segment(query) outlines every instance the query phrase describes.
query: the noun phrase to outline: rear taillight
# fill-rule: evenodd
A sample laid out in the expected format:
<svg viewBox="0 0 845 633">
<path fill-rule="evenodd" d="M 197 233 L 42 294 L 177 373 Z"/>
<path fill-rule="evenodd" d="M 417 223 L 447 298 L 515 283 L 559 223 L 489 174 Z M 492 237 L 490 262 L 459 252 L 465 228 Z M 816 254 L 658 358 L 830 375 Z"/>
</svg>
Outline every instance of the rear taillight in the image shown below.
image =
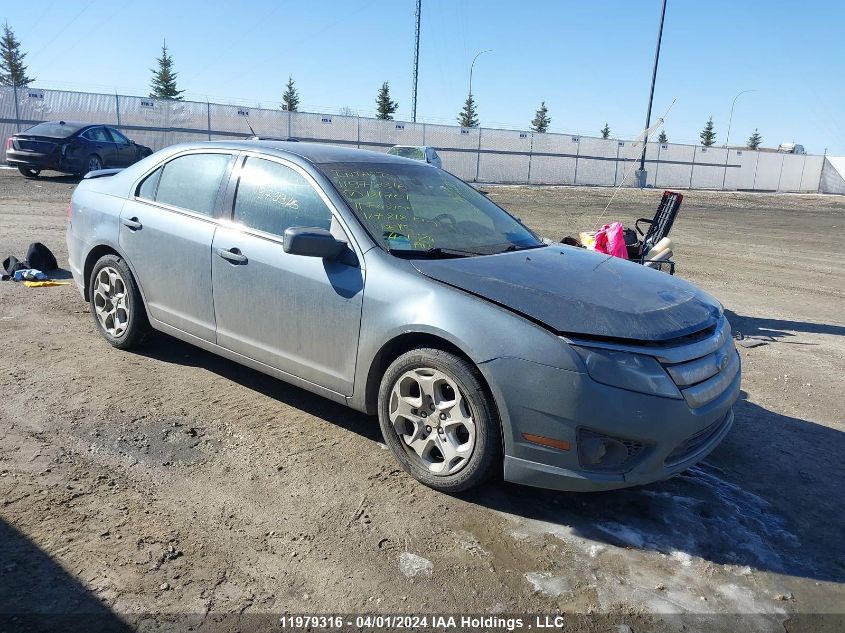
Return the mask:
<svg viewBox="0 0 845 633">
<path fill-rule="evenodd" d="M 13 139 L 14 138 L 11 137 L 7 138 L 6 147 L 6 151 L 14 150 L 13 149 Z"/>
</svg>

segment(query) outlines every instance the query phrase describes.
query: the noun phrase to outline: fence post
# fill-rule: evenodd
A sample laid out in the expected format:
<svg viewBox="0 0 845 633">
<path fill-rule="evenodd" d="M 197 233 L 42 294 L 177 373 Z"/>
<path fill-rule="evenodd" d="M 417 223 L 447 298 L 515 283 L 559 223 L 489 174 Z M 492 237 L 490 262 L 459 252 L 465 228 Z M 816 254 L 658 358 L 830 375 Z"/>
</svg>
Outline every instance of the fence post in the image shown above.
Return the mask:
<svg viewBox="0 0 845 633">
<path fill-rule="evenodd" d="M 615 169 L 614 182 L 614 186 L 617 186 L 618 176 L 619 159 L 620 149 L 620 142 L 617 138 L 616 141 L 617 147 L 616 152 Z"/>
<path fill-rule="evenodd" d="M 526 184 L 530 184 L 531 172 L 533 153 L 533 139 L 534 133 L 530 132 L 529 160 L 528 163 L 528 173 L 527 177 Z"/>
<path fill-rule="evenodd" d="M 758 170 L 759 160 L 761 152 L 757 151 L 756 150 L 757 159 L 755 163 L 755 167 L 754 176 L 752 184 L 752 191 L 757 189 L 756 188 L 756 178 Z"/>
<path fill-rule="evenodd" d="M 479 133 L 478 137 L 477 156 L 476 171 L 474 182 L 478 182 L 480 166 L 480 161 L 481 139 L 481 134 L 482 128 L 478 128 Z"/>
<path fill-rule="evenodd" d="M 360 149 L 360 114 L 356 112 L 356 139 L 357 148 Z"/>
<path fill-rule="evenodd" d="M 780 168 L 778 182 L 776 191 L 780 191 L 781 189 L 781 182 L 783 169 L 785 161 L 785 157 L 786 155 L 785 152 L 782 156 L 782 160 Z"/>
<path fill-rule="evenodd" d="M 803 189 L 802 184 L 803 186 L 803 178 L 805 171 L 807 156 L 805 152 L 804 157 L 804 158 L 802 162 L 802 168 L 801 175 L 799 181 L 799 185 L 798 190 L 800 193 Z"/>
<path fill-rule="evenodd" d="M 16 122 L 17 132 L 21 132 L 20 119 L 19 106 L 17 90 L 17 85 L 12 85 L 14 97 L 15 115 Z"/>
<path fill-rule="evenodd" d="M 654 189 L 658 188 L 658 182 L 657 180 L 659 172 L 660 159 L 662 151 L 663 144 L 658 142 L 658 155 L 656 161 L 655 167 L 654 182 Z"/>
<path fill-rule="evenodd" d="M 690 176 L 688 189 L 692 189 L 692 184 L 694 172 L 695 162 L 698 147 L 694 145 L 694 151 L 691 166 Z"/>
<path fill-rule="evenodd" d="M 119 127 L 121 126 L 120 111 L 120 106 L 119 97 L 117 93 L 115 93 L 115 97 L 116 113 L 117 126 Z"/>
<path fill-rule="evenodd" d="M 580 152 L 580 136 L 579 134 L 577 144 L 576 153 L 574 173 L 573 180 L 573 186 L 576 186 L 577 184 L 578 167 Z"/>
</svg>

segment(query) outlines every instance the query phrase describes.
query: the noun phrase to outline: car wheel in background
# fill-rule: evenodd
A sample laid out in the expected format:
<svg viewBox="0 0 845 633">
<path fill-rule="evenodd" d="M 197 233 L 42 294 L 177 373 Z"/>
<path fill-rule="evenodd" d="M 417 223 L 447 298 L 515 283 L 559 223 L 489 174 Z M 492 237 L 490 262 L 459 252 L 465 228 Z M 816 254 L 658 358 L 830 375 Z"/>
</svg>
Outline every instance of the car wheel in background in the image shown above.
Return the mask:
<svg viewBox="0 0 845 633">
<path fill-rule="evenodd" d="M 18 168 L 20 172 L 24 177 L 29 178 L 35 178 L 39 176 L 41 170 L 37 169 L 28 168 L 28 167 L 19 166 Z"/>
<path fill-rule="evenodd" d="M 94 317 L 99 333 L 113 346 L 120 349 L 129 349 L 142 343 L 150 331 L 150 327 L 140 292 L 128 267 L 122 258 L 112 254 L 102 256 L 95 264 L 89 282 L 89 295 L 90 311 Z"/>
<path fill-rule="evenodd" d="M 501 467 L 501 427 L 493 401 L 482 383 L 478 370 L 464 359 L 440 349 L 424 348 L 407 352 L 395 360 L 386 371 L 380 386 L 378 402 L 379 421 L 386 445 L 403 468 L 419 481 L 432 488 L 449 493 L 460 492 L 482 484 Z"/>
<path fill-rule="evenodd" d="M 93 171 L 97 171 L 103 168 L 102 162 L 99 156 L 92 154 L 88 158 L 86 162 L 86 169 L 83 174 Z"/>
</svg>

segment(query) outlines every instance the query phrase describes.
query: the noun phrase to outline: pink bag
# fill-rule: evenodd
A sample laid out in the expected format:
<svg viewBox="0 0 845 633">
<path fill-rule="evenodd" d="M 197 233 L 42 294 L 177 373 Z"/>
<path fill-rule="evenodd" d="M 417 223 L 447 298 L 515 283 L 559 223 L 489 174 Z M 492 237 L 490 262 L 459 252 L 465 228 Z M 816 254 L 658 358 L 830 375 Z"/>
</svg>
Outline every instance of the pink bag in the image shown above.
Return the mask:
<svg viewBox="0 0 845 633">
<path fill-rule="evenodd" d="M 607 254 L 628 260 L 627 249 L 624 239 L 623 226 L 619 221 L 604 225 L 596 234 L 595 250 Z"/>
</svg>

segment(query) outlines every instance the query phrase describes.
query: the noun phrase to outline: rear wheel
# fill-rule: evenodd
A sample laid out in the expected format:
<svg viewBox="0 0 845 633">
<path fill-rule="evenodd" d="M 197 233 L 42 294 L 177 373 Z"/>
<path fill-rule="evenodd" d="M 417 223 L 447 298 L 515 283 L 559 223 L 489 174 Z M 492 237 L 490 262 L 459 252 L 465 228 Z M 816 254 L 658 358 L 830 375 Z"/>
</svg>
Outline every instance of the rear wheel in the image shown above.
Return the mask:
<svg viewBox="0 0 845 633">
<path fill-rule="evenodd" d="M 128 349 L 141 344 L 150 332 L 150 327 L 140 293 L 131 272 L 122 258 L 109 254 L 100 258 L 94 266 L 89 283 L 90 310 L 95 319 L 99 333 L 113 346 L 120 349 Z"/>
<path fill-rule="evenodd" d="M 482 484 L 501 466 L 501 436 L 500 423 L 492 399 L 483 385 L 477 368 L 464 359 L 440 349 L 422 348 L 405 353 L 393 362 L 383 377 L 379 393 L 378 410 L 381 429 L 386 444 L 402 467 L 423 484 L 443 492 L 457 493 Z"/>
<path fill-rule="evenodd" d="M 102 169 L 103 165 L 101 160 L 99 156 L 95 155 L 92 155 L 88 157 L 86 164 L 87 170 L 86 168 L 85 173 Z"/>
<path fill-rule="evenodd" d="M 27 167 L 19 166 L 18 168 L 20 172 L 24 177 L 29 178 L 34 178 L 38 177 L 41 171 L 40 169 L 35 169 Z"/>
</svg>

